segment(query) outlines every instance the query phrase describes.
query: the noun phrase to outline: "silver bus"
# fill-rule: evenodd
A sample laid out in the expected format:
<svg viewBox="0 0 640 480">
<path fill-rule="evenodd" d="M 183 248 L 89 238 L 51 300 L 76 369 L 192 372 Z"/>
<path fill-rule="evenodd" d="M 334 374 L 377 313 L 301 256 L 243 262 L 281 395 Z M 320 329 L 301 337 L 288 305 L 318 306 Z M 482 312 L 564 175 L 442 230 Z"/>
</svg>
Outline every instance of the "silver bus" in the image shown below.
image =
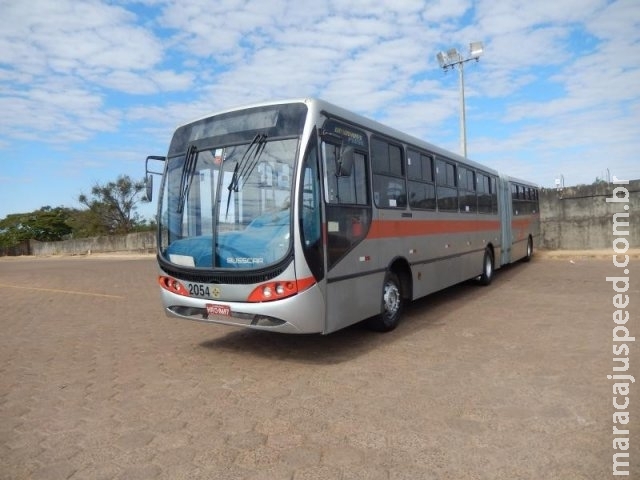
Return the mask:
<svg viewBox="0 0 640 480">
<path fill-rule="evenodd" d="M 158 204 L 158 281 L 167 316 L 286 333 L 329 333 L 363 320 L 376 331 L 390 331 L 398 325 L 407 302 L 472 278 L 488 286 L 497 267 L 531 257 L 539 239 L 538 189 L 534 184 L 505 176 L 492 169 L 319 99 L 301 99 L 257 104 L 224 111 L 177 127 L 166 156 L 147 158 L 147 197 L 152 196 L 152 173 L 162 173 Z M 163 172 L 149 171 L 149 160 L 163 160 Z"/>
</svg>

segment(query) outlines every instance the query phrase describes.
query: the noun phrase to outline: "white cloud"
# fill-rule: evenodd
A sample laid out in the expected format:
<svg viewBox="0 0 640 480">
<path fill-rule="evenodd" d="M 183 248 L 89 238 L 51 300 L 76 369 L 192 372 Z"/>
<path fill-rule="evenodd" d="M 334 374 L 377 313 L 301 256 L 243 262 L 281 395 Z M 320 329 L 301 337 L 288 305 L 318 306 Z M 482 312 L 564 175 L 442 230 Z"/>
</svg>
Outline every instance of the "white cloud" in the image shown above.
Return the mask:
<svg viewBox="0 0 640 480">
<path fill-rule="evenodd" d="M 132 94 L 148 94 L 187 88 L 192 82 L 192 72 L 182 73 L 160 68 L 165 54 L 162 43 L 153 32 L 138 24 L 136 15 L 122 7 L 95 1 L 60 0 L 55 2 L 36 0 L 29 2 L 4 2 L 1 7 L 3 26 L 0 35 L 0 79 L 4 86 L 0 92 L 3 115 L 0 121 L 2 131 L 17 138 L 37 139 L 54 142 L 84 140 L 99 132 L 116 130 L 120 115 L 108 104 L 110 91 Z"/>
<path fill-rule="evenodd" d="M 37 68 L 37 73 L 44 73 L 50 69 L 59 72 L 81 67 L 115 70 L 125 68 L 141 69 L 153 66 L 162 56 L 162 46 L 149 32 L 135 24 L 135 16 L 121 7 L 90 1 L 59 0 L 55 2 L 44 0 L 36 0 L 28 2 L 12 2 L 3 9 L 3 30 L 1 36 L 4 44 L 15 47 L 1 50 L 0 61 L 14 65 L 18 70 L 23 65 Z"/>
<path fill-rule="evenodd" d="M 422 12 L 422 16 L 425 21 L 430 23 L 441 22 L 449 20 L 454 20 L 464 15 L 472 6 L 472 2 L 469 0 L 438 0 L 436 1 L 427 2 Z"/>
<path fill-rule="evenodd" d="M 534 2 L 527 0 L 479 0 L 476 5 L 477 21 L 485 31 L 497 36 L 509 33 L 526 31 L 536 27 L 542 27 L 552 24 L 570 25 L 576 22 L 582 22 L 591 16 L 593 12 L 606 5 L 607 0 L 542 0 Z"/>
</svg>

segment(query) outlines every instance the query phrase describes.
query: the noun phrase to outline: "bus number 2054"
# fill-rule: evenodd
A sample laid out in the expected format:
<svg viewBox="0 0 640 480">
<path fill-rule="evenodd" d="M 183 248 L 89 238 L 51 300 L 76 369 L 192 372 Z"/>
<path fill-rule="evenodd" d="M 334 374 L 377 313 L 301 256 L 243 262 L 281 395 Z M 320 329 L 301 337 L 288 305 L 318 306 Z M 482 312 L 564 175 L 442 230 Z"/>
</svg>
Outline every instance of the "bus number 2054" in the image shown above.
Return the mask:
<svg viewBox="0 0 640 480">
<path fill-rule="evenodd" d="M 187 283 L 187 287 L 190 295 L 195 297 L 208 298 L 212 298 L 209 286 L 201 284 L 195 283 Z"/>
</svg>

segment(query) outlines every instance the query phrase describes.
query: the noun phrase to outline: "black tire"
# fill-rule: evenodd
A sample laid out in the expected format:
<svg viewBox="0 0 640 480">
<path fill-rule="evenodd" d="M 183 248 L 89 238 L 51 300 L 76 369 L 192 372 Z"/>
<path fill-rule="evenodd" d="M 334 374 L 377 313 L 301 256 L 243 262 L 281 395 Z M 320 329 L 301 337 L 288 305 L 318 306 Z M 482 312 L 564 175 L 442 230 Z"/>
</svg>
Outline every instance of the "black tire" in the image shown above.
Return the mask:
<svg viewBox="0 0 640 480">
<path fill-rule="evenodd" d="M 527 243 L 527 248 L 526 255 L 523 259 L 524 262 L 529 262 L 531 259 L 533 255 L 533 242 L 531 237 L 529 237 Z"/>
<path fill-rule="evenodd" d="M 385 276 L 383 284 L 381 299 L 381 314 L 372 318 L 367 321 L 367 325 L 370 329 L 381 332 L 387 332 L 396 328 L 400 321 L 404 308 L 404 300 L 402 292 L 401 284 L 398 277 L 395 273 L 388 271 Z"/>
<path fill-rule="evenodd" d="M 486 286 L 490 284 L 493 278 L 494 268 L 494 261 L 492 252 L 487 248 L 484 252 L 482 273 L 479 278 L 479 283 L 484 286 Z"/>
</svg>

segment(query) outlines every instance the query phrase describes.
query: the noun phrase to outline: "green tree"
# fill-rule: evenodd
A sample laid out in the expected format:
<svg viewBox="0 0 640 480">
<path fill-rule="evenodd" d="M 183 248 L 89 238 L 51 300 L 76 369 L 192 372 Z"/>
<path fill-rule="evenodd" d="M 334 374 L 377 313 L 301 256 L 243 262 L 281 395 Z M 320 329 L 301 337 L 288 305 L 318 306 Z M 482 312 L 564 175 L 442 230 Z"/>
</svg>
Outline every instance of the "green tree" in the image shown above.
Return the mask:
<svg viewBox="0 0 640 480">
<path fill-rule="evenodd" d="M 136 230 L 138 226 L 145 223 L 136 212 L 137 206 L 142 200 L 142 193 L 145 188 L 144 181 L 134 181 L 127 175 L 121 175 L 116 180 L 103 185 L 97 184 L 92 187 L 90 196 L 81 193 L 77 200 L 88 208 L 88 212 L 77 215 L 72 222 L 74 229 L 78 229 L 78 234 L 82 229 L 95 235 L 106 234 L 123 234 Z"/>
<path fill-rule="evenodd" d="M 83 210 L 75 210 L 70 216 L 67 222 L 72 228 L 72 234 L 73 238 L 84 238 L 104 235 L 108 235 L 109 231 L 102 223 L 101 219 L 90 209 Z"/>
<path fill-rule="evenodd" d="M 72 232 L 72 228 L 66 221 L 71 217 L 73 210 L 62 207 L 51 208 L 50 206 L 44 206 L 38 210 L 26 213 L 11 214 L 0 220 L 0 246 L 5 247 L 12 247 L 17 245 L 26 240 L 33 239 L 40 241 L 54 241 L 61 240 L 69 236 Z"/>
</svg>

